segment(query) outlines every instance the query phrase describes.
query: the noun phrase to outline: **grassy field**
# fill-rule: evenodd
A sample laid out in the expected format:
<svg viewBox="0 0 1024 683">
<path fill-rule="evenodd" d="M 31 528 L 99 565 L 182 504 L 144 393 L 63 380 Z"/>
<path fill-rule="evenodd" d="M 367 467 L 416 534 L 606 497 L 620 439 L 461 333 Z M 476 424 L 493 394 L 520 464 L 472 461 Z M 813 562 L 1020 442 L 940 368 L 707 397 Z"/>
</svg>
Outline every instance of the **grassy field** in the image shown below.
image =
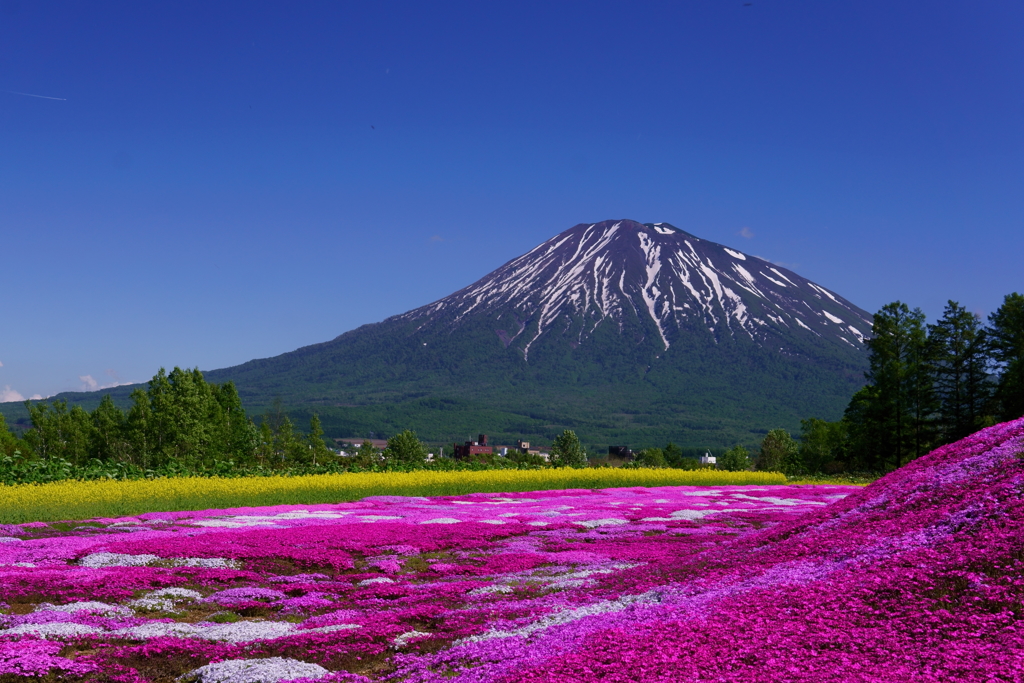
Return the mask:
<svg viewBox="0 0 1024 683">
<path fill-rule="evenodd" d="M 376 495 L 433 496 L 581 488 L 591 489 L 639 486 L 649 487 L 683 485 L 710 486 L 736 484 L 785 484 L 786 476 L 776 473 L 662 469 L 563 469 L 537 470 L 496 470 L 473 472 L 413 472 L 355 473 L 290 477 L 212 478 L 171 478 L 129 481 L 66 481 L 46 484 L 0 485 L 0 523 L 48 522 L 134 515 L 147 512 L 196 510 L 292 504 L 338 503 Z"/>
</svg>

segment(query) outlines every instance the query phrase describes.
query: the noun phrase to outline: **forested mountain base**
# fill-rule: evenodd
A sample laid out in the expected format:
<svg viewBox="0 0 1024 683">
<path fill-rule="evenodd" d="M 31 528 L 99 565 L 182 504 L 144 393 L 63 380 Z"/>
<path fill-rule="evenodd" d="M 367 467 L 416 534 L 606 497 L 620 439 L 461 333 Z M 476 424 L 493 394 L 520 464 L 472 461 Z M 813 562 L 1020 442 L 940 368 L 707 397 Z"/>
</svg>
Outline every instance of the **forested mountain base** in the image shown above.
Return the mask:
<svg viewBox="0 0 1024 683">
<path fill-rule="evenodd" d="M 203 373 L 210 382 L 234 384 L 250 416 L 257 417 L 279 401 L 294 424 L 304 429 L 314 413 L 318 414 L 327 438 L 370 437 L 385 438 L 411 426 L 428 442 L 447 443 L 485 432 L 497 443 L 514 444 L 518 438 L 547 444 L 566 428 L 575 429 L 592 452 L 606 451 L 608 446 L 624 444 L 639 448 L 673 442 L 687 447 L 722 450 L 738 442 L 754 448 L 769 429 L 780 427 L 795 431 L 806 414 L 837 420 L 854 391 L 862 384 L 866 365 L 845 357 L 830 358 L 825 344 L 821 349 L 794 347 L 792 358 L 772 353 L 742 339 L 694 342 L 688 347 L 673 347 L 659 356 L 639 352 L 617 335 L 595 335 L 593 353 L 560 358 L 538 351 L 529 365 L 513 350 L 469 337 L 438 338 L 429 354 L 405 323 L 385 323 L 368 335 L 349 336 L 269 360 L 256 360 L 238 367 Z M 0 409 L 14 430 L 26 430 L 32 424 L 22 404 L 4 404 Z M 99 406 L 99 393 L 69 393 L 56 396 L 90 411 Z M 387 357 L 368 356 L 384 332 L 396 338 Z M 132 386 L 108 390 L 117 406 L 130 410 Z"/>
</svg>

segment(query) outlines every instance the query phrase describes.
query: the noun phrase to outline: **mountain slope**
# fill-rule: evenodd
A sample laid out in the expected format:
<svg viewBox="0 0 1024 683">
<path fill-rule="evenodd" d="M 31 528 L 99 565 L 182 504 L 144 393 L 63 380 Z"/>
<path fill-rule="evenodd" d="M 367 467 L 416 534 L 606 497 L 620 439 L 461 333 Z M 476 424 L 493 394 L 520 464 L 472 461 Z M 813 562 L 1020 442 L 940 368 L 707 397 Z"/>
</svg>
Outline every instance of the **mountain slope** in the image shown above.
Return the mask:
<svg viewBox="0 0 1024 683">
<path fill-rule="evenodd" d="M 795 429 L 804 417 L 836 418 L 862 380 L 867 358 L 863 340 L 871 325 L 869 315 L 841 297 L 785 269 L 663 224 L 644 224 L 625 220 L 577 225 L 448 297 L 401 315 L 345 333 L 332 341 L 206 374 L 211 381 L 235 380 L 248 407 L 262 407 L 278 395 L 286 405 L 319 411 L 330 434 L 387 433 L 410 426 L 431 439 L 459 438 L 483 430 L 507 440 L 518 435 L 547 438 L 566 426 L 575 428 L 591 443 L 655 444 L 671 439 L 693 446 L 723 446 L 737 441 L 749 443 L 776 425 Z"/>
</svg>

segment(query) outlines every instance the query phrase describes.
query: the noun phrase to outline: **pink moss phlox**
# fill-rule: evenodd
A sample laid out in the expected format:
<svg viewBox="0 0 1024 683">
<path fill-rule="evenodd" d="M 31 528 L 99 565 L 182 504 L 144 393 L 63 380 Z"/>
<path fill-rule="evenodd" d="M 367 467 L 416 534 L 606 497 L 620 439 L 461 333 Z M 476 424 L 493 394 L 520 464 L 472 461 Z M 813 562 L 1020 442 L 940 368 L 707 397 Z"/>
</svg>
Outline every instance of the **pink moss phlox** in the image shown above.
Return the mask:
<svg viewBox="0 0 1024 683">
<path fill-rule="evenodd" d="M 205 639 L 216 624 L 202 623 L 168 638 L 163 627 L 142 631 L 134 643 L 114 635 L 127 625 L 172 624 L 166 613 L 32 612 L 0 615 L 0 647 L 37 642 L 38 671 L 72 671 L 59 665 L 99 668 L 105 680 L 146 683 L 131 662 L 168 660 L 200 666 L 220 660 L 295 656 L 335 672 L 321 680 L 353 683 L 371 680 L 338 669 L 368 661 L 367 675 L 417 683 L 519 681 L 858 681 L 1010 681 L 1022 667 L 1024 576 L 1019 538 L 1024 537 L 1024 470 L 1018 457 L 1024 434 L 1023 420 L 992 428 L 916 461 L 866 489 L 834 486 L 687 487 L 560 491 L 422 498 L 377 497 L 355 503 L 148 514 L 95 531 L 22 525 L 3 535 L 27 540 L 0 543 L 0 599 L 11 605 L 101 600 L 124 609 L 137 598 L 159 599 L 161 587 L 189 588 L 179 609 L 227 607 L 243 615 L 242 630 L 270 634 L 262 639 L 228 643 Z M 86 628 L 72 642 L 91 648 L 62 659 L 59 627 L 49 641 L 18 634 L 11 630 L 66 623 Z M 151 566 L 80 566 L 77 562 L 107 552 Z M 181 566 L 200 557 L 217 566 Z"/>
<path fill-rule="evenodd" d="M 58 655 L 62 648 L 62 644 L 28 637 L 23 637 L 10 640 L 0 640 L 0 676 L 8 675 L 17 676 L 44 676 L 55 671 L 68 675 L 79 676 L 94 672 L 99 668 L 96 663 L 87 661 L 74 661 Z"/>
</svg>

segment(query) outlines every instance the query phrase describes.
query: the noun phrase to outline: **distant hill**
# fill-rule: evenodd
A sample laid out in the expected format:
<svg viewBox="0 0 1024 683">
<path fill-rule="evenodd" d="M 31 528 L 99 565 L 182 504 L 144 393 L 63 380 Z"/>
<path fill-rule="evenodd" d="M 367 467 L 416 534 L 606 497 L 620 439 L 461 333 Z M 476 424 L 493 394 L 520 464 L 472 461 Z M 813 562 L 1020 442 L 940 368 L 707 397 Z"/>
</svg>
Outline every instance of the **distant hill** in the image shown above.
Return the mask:
<svg viewBox="0 0 1024 683">
<path fill-rule="evenodd" d="M 411 427 L 427 440 L 457 440 L 482 431 L 505 443 L 519 436 L 547 440 L 566 427 L 575 429 L 589 446 L 602 447 L 608 444 L 714 446 L 756 442 L 770 428 L 798 429 L 801 417 L 838 418 L 853 392 L 862 385 L 868 358 L 863 338 L 871 329 L 871 315 L 834 293 L 770 262 L 694 236 L 665 223 L 648 224 L 619 220 L 574 226 L 450 296 L 407 313 L 349 331 L 332 340 L 273 357 L 205 373 L 210 382 L 235 381 L 249 412 L 261 412 L 278 396 L 300 424 L 315 409 L 329 436 L 386 435 Z M 85 405 L 97 403 L 101 394 L 68 394 Z M 132 389 L 123 386 L 111 392 L 121 402 Z"/>
</svg>

